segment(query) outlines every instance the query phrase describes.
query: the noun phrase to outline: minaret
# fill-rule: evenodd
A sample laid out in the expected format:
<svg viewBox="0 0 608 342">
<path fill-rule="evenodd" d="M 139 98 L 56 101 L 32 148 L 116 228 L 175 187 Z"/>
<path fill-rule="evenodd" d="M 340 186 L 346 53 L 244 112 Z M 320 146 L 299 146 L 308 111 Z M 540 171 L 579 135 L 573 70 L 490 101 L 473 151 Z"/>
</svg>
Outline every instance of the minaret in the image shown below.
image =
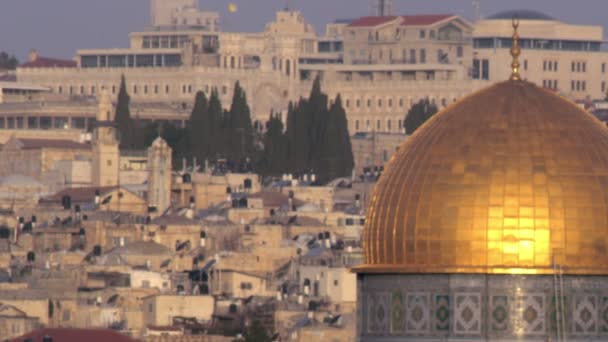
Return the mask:
<svg viewBox="0 0 608 342">
<path fill-rule="evenodd" d="M 119 142 L 117 138 L 117 133 L 114 122 L 113 107 L 107 90 L 103 89 L 98 97 L 99 105 L 96 119 L 97 121 L 94 131 L 93 140 L 92 182 L 94 186 L 114 186 L 119 184 L 119 161 L 120 157 L 119 148 Z"/>
<path fill-rule="evenodd" d="M 154 207 L 159 214 L 165 211 L 170 206 L 171 196 L 171 170 L 172 150 L 168 145 L 165 140 L 159 136 L 147 150 L 148 160 L 148 193 L 147 198 L 149 207 Z"/>
</svg>

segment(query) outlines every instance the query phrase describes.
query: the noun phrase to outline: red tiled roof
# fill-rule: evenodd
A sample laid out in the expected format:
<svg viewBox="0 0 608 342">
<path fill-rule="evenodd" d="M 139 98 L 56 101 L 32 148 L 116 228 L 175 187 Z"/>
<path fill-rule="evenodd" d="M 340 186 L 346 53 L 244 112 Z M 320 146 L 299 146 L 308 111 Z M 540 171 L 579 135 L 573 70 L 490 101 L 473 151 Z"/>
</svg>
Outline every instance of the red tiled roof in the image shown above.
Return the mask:
<svg viewBox="0 0 608 342">
<path fill-rule="evenodd" d="M 431 25 L 448 18 L 453 17 L 453 15 L 445 14 L 439 15 L 411 15 L 399 16 L 402 20 L 401 25 L 404 26 L 422 26 Z M 349 26 L 352 27 L 373 27 L 381 25 L 389 22 L 395 20 L 397 16 L 365 16 L 367 17 L 362 17 L 351 22 Z"/>
<path fill-rule="evenodd" d="M 71 197 L 71 201 L 76 203 L 81 202 L 92 202 L 94 199 L 96 190 L 99 190 L 101 197 L 110 192 L 118 188 L 118 186 L 107 186 L 105 187 L 89 187 L 71 188 L 65 189 L 54 194 L 48 197 L 42 198 L 40 202 L 61 202 L 63 197 L 67 195 Z"/>
<path fill-rule="evenodd" d="M 446 15 L 421 15 L 401 16 L 403 19 L 402 26 L 420 26 L 431 25 L 444 20 L 448 18 L 453 17 L 453 15 L 444 14 Z"/>
<path fill-rule="evenodd" d="M 19 66 L 21 68 L 51 68 L 55 67 L 62 68 L 73 68 L 77 67 L 77 63 L 75 61 L 58 59 L 43 57 L 37 57 L 35 60 L 27 62 Z"/>
<path fill-rule="evenodd" d="M 367 17 L 362 17 L 351 22 L 349 26 L 352 27 L 372 27 L 384 24 L 393 20 L 397 18 L 396 16 L 365 16 Z"/>
<path fill-rule="evenodd" d="M 37 149 L 48 148 L 71 149 L 89 149 L 92 147 L 90 145 L 83 143 L 76 142 L 71 140 L 61 139 L 38 139 L 20 138 L 17 140 L 21 143 L 22 149 Z"/>
<path fill-rule="evenodd" d="M 41 342 L 44 336 L 48 336 L 53 338 L 53 341 L 60 342 L 80 342 L 84 341 L 89 342 L 135 342 L 138 341 L 113 330 L 105 329 L 82 329 L 60 328 L 46 329 L 39 329 L 17 338 L 10 340 L 13 342 L 21 342 L 29 338 L 30 339 L 35 342 Z"/>
</svg>

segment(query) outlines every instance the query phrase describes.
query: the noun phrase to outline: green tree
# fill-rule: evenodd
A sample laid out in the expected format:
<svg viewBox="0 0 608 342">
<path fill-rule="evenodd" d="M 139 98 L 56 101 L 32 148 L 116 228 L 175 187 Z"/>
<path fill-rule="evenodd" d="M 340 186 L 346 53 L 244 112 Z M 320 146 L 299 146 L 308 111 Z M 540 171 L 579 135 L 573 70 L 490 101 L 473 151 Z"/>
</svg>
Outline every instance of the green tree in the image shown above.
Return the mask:
<svg viewBox="0 0 608 342">
<path fill-rule="evenodd" d="M 304 108 L 305 113 L 304 114 L 307 118 L 308 123 L 307 128 L 309 143 L 311 148 L 308 158 L 309 164 L 314 173 L 320 172 L 322 165 L 322 159 L 324 155 L 324 150 L 327 146 L 324 145 L 323 139 L 326 133 L 327 127 L 328 105 L 328 96 L 321 91 L 320 76 L 317 76 L 314 81 L 310 95 L 306 105 Z"/>
<path fill-rule="evenodd" d="M 278 176 L 286 172 L 286 161 L 287 155 L 286 136 L 283 132 L 284 129 L 283 124 L 279 116 L 272 113 L 266 125 L 266 130 L 263 139 L 263 149 L 260 163 L 259 164 L 259 171 L 265 176 Z"/>
<path fill-rule="evenodd" d="M 347 177 L 351 175 L 354 167 L 354 161 L 346 117 L 346 113 L 342 105 L 341 95 L 338 95 L 329 110 L 327 114 L 325 131 L 322 140 L 322 149 L 320 153 L 320 165 L 318 169 L 319 180 L 322 182 L 327 182 L 339 177 Z"/>
<path fill-rule="evenodd" d="M 310 159 L 312 148 L 309 132 L 311 121 L 305 110 L 307 103 L 306 99 L 301 99 L 296 105 L 290 104 L 288 109 L 286 131 L 285 133 L 288 152 L 287 163 L 284 173 L 307 173 L 311 170 Z"/>
<path fill-rule="evenodd" d="M 217 89 L 213 89 L 210 96 L 207 119 L 205 123 L 205 127 L 204 134 L 206 134 L 205 142 L 203 146 L 204 154 L 204 158 L 201 162 L 205 159 L 212 161 L 216 160 L 218 158 L 225 157 L 226 146 L 225 145 L 225 136 L 223 131 L 224 113 Z"/>
<path fill-rule="evenodd" d="M 195 102 L 190 118 L 186 124 L 187 138 L 187 154 L 198 159 L 198 163 L 202 163 L 208 156 L 209 137 L 211 133 L 210 129 L 209 102 L 204 92 L 200 91 L 196 93 Z"/>
<path fill-rule="evenodd" d="M 270 342 L 270 337 L 268 333 L 262 324 L 259 320 L 255 320 L 252 324 L 247 330 L 244 335 L 245 342 Z"/>
<path fill-rule="evenodd" d="M 6 52 L 2 51 L 1 53 L 0 51 L 0 69 L 4 69 L 13 70 L 19 65 L 19 61 L 18 60 L 14 55 L 10 55 Z"/>
<path fill-rule="evenodd" d="M 120 139 L 120 149 L 140 149 L 143 147 L 141 142 L 136 141 L 138 136 L 139 136 L 136 131 L 135 123 L 130 114 L 130 97 L 127 91 L 125 78 L 123 74 L 121 77 L 121 82 L 117 102 L 115 119 Z"/>
<path fill-rule="evenodd" d="M 225 114 L 228 116 L 226 120 L 227 124 L 224 131 L 224 136 L 229 138 L 226 144 L 227 150 L 226 157 L 234 161 L 242 161 L 246 158 L 251 156 L 253 152 L 253 126 L 251 120 L 251 115 L 245 92 L 237 81 L 235 84 L 231 106 L 229 112 Z"/>
<path fill-rule="evenodd" d="M 438 110 L 436 105 L 432 103 L 427 99 L 424 99 L 413 105 L 408 112 L 406 116 L 404 121 L 404 125 L 406 130 L 406 134 L 412 134 L 421 126 L 434 115 L 436 114 Z"/>
</svg>

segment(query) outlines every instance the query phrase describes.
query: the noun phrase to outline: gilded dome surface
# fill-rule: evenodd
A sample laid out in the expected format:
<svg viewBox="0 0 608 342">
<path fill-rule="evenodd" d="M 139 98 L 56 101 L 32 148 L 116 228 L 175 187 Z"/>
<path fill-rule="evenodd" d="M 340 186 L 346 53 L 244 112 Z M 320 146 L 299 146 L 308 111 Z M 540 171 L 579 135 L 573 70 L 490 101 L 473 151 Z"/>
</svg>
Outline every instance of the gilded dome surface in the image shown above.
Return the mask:
<svg viewBox="0 0 608 342">
<path fill-rule="evenodd" d="M 608 274 L 608 130 L 596 119 L 573 103 L 535 85 L 522 81 L 506 81 L 489 87 L 458 102 L 436 115 L 403 144 L 387 165 L 386 170 L 376 186 L 368 212 L 364 234 L 365 263 L 356 271 L 367 273 L 481 273 L 504 274 L 552 274 L 553 264 L 562 265 L 565 274 Z"/>
</svg>

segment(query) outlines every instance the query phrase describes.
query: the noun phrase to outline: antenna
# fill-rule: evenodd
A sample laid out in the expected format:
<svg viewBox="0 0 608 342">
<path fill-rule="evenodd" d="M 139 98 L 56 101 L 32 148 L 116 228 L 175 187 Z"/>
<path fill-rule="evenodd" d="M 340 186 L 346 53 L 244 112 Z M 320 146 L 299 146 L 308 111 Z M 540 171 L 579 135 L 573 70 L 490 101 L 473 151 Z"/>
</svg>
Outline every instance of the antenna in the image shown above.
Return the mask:
<svg viewBox="0 0 608 342">
<path fill-rule="evenodd" d="M 474 13 L 474 22 L 476 22 L 480 20 L 481 18 L 481 0 L 473 0 L 472 2 Z"/>
<path fill-rule="evenodd" d="M 372 15 L 379 16 L 388 16 L 392 15 L 393 1 L 394 0 L 371 0 L 372 14 Z"/>
</svg>

